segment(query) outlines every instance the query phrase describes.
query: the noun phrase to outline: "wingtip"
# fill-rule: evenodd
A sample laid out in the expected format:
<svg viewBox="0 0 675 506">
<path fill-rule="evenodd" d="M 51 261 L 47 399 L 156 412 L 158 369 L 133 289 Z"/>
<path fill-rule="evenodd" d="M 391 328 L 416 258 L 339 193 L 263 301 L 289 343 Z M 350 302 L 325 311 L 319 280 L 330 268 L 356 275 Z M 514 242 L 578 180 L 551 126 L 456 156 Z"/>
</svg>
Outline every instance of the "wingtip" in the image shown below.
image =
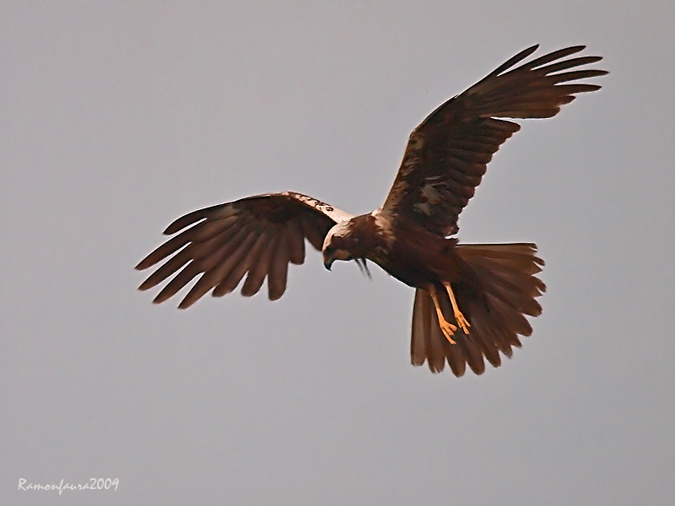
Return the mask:
<svg viewBox="0 0 675 506">
<path fill-rule="evenodd" d="M 179 227 L 176 223 L 177 220 L 173 222 L 163 230 L 162 234 L 165 235 L 172 235 L 182 229 L 184 227 Z"/>
<path fill-rule="evenodd" d="M 526 58 L 533 54 L 533 53 L 537 51 L 541 44 L 537 43 L 535 44 L 530 46 L 523 50 L 515 57 L 514 58 L 518 57 L 521 60 Z"/>
<path fill-rule="evenodd" d="M 139 285 L 138 290 L 143 291 L 145 291 L 157 285 L 158 283 L 153 281 L 151 277 L 150 277 L 144 281 Z"/>
<path fill-rule="evenodd" d="M 148 258 L 146 257 L 137 264 L 134 268 L 136 270 L 141 271 L 146 269 L 152 265 L 153 264 L 148 262 Z"/>
<path fill-rule="evenodd" d="M 172 235 L 177 232 L 184 227 L 180 226 L 182 221 L 184 221 L 184 216 L 179 218 L 178 218 L 173 221 L 163 230 L 162 234 L 165 235 Z"/>
<path fill-rule="evenodd" d="M 155 304 L 160 304 L 164 302 L 170 298 L 170 296 L 166 296 L 163 292 L 165 291 L 162 291 L 153 299 L 152 303 Z"/>
<path fill-rule="evenodd" d="M 181 301 L 177 307 L 177 308 L 181 310 L 185 310 L 192 306 L 196 301 L 188 301 L 187 298 Z"/>
</svg>

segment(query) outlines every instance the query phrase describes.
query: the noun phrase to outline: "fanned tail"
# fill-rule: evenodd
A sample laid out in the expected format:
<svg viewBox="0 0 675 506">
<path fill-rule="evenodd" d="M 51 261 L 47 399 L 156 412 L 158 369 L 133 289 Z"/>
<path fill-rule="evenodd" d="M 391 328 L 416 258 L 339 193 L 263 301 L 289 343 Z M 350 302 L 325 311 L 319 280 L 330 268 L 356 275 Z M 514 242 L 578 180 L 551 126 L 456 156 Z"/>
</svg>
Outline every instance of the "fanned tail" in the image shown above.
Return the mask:
<svg viewBox="0 0 675 506">
<path fill-rule="evenodd" d="M 431 295 L 423 289 L 416 289 L 413 313 L 411 349 L 411 358 L 413 365 L 422 365 L 426 361 L 433 373 L 443 371 L 446 361 L 455 376 L 463 376 L 467 363 L 474 373 L 481 374 L 485 371 L 485 359 L 496 368 L 501 365 L 501 354 L 512 357 L 513 347 L 521 347 L 519 336 L 530 336 L 533 330 L 525 316 L 535 317 L 541 314 L 542 308 L 536 300 L 545 290 L 545 284 L 535 276 L 544 264 L 543 260 L 536 256 L 536 245 L 529 243 L 504 244 L 456 245 L 456 252 L 469 268 L 462 279 L 451 283 L 459 308 L 471 325 L 468 335 L 458 328 L 453 338 L 457 344 L 451 344 L 441 331 Z M 444 291 L 439 298 L 444 317 L 449 323 L 455 323 L 450 299 Z"/>
</svg>

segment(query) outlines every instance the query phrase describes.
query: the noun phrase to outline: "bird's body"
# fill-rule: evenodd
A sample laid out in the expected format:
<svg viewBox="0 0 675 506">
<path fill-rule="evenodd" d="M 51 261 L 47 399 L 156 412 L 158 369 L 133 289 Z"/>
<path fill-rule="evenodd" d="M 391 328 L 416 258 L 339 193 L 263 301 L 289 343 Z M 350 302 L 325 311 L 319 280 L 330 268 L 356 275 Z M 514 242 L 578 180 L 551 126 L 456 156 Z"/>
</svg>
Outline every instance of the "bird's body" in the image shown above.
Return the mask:
<svg viewBox="0 0 675 506">
<path fill-rule="evenodd" d="M 468 365 L 478 375 L 485 370 L 484 358 L 496 367 L 501 364 L 500 352 L 511 357 L 513 346 L 520 346 L 519 335 L 527 336 L 533 332 L 525 316 L 538 316 L 542 310 L 536 299 L 546 288 L 536 276 L 544 262 L 536 256 L 536 246 L 530 243 L 462 245 L 452 236 L 458 232 L 457 219 L 478 186 L 495 151 L 521 126 L 501 118 L 542 118 L 554 116 L 563 104 L 573 101 L 575 94 L 600 89 L 596 84 L 568 84 L 576 80 L 604 75 L 606 71 L 591 69 L 563 71 L 599 61 L 601 57 L 589 56 L 563 59 L 585 48 L 577 46 L 559 50 L 513 68 L 537 49 L 536 45 L 519 53 L 469 89 L 441 105 L 412 132 L 399 172 L 383 205 L 373 212 L 355 217 L 315 198 L 293 192 L 258 195 L 189 213 L 171 224 L 164 233 L 182 232 L 149 254 L 136 268 L 144 269 L 172 256 L 139 287 L 146 290 L 177 273 L 155 298 L 155 303 L 169 299 L 194 278 L 200 276 L 179 306 L 185 309 L 211 290 L 216 297 L 232 292 L 246 275 L 241 294 L 250 296 L 258 292 L 267 277 L 269 298 L 276 301 L 285 291 L 288 265 L 304 263 L 306 241 L 323 253 L 324 264 L 329 270 L 334 260 L 354 260 L 367 273 L 367 260 L 374 262 L 395 278 L 416 289 L 413 317 L 411 349 L 412 363 L 419 366 L 426 361 L 433 372 L 441 371 L 447 363 L 455 375 L 461 376 Z"/>
<path fill-rule="evenodd" d="M 450 281 L 456 281 L 460 275 L 464 263 L 455 251 L 456 239 L 442 237 L 432 233 L 420 226 L 412 223 L 394 228 L 385 228 L 379 225 L 376 214 L 370 213 L 352 218 L 344 228 L 345 234 L 339 237 L 328 235 L 324 250 L 331 247 L 349 251 L 350 257 L 367 259 L 377 264 L 395 278 L 414 288 L 424 288 L 433 283 L 441 276 Z"/>
</svg>

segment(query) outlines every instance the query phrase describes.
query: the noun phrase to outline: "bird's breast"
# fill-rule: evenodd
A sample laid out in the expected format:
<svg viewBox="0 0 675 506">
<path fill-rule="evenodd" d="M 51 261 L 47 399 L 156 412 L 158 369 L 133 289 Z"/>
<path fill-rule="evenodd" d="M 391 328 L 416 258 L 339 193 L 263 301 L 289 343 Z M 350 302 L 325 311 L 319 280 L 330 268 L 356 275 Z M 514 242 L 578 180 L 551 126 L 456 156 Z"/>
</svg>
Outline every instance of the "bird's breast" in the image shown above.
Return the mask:
<svg viewBox="0 0 675 506">
<path fill-rule="evenodd" d="M 427 232 L 417 234 L 415 230 L 409 229 L 396 234 L 396 240 L 372 250 L 367 257 L 378 265 L 391 275 L 409 286 L 421 288 L 437 282 L 441 279 L 450 281 L 457 278 L 461 269 L 461 261 L 455 252 L 455 241 L 443 238 Z"/>
</svg>

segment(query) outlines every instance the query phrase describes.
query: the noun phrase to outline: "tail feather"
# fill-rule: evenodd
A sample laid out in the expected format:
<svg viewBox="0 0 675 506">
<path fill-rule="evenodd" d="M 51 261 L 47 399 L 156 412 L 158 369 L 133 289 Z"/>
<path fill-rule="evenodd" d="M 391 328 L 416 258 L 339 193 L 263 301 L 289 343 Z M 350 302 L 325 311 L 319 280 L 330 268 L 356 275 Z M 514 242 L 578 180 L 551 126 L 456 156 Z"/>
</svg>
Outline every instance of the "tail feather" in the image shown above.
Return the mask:
<svg viewBox="0 0 675 506">
<path fill-rule="evenodd" d="M 439 338 L 446 342 L 443 343 L 445 356 L 452 372 L 455 376 L 460 377 L 465 373 L 468 360 L 465 356 L 464 350 L 461 347 L 453 353 L 450 349 L 450 347 L 455 346 L 448 342 L 446 338 L 442 334 Z"/>
<path fill-rule="evenodd" d="M 494 297 L 505 302 L 515 309 L 530 316 L 537 316 L 541 314 L 542 309 L 540 305 L 533 297 L 541 296 L 540 285 L 533 283 L 533 279 L 540 283 L 538 279 L 531 276 L 521 279 L 511 276 L 508 280 L 506 276 L 500 276 L 493 271 L 482 266 L 472 266 L 474 271 L 480 279 L 484 281 L 485 291 Z"/>
<path fill-rule="evenodd" d="M 431 322 L 429 307 L 431 301 L 426 292 L 420 290 L 416 290 L 413 308 L 412 326 L 411 355 L 411 361 L 413 365 L 418 366 L 423 365 L 427 358 L 427 354 L 425 350 L 430 348 Z"/>
<path fill-rule="evenodd" d="M 417 288 L 414 302 L 411 347 L 411 360 L 414 365 L 422 365 L 426 361 L 433 373 L 443 371 L 446 361 L 455 376 L 463 376 L 468 365 L 475 374 L 482 374 L 485 369 L 485 358 L 494 368 L 501 365 L 501 355 L 512 357 L 514 347 L 521 347 L 519 336 L 530 336 L 533 329 L 525 316 L 537 316 L 541 314 L 541 306 L 535 299 L 545 292 L 545 284 L 533 275 L 540 272 L 544 263 L 536 254 L 536 245 L 527 243 L 513 244 L 457 245 L 456 251 L 469 268 L 466 278 L 452 283 L 459 307 L 471 325 L 468 335 L 458 329 L 453 337 L 457 344 L 450 343 L 442 333 L 430 294 L 422 289 Z M 442 311 L 447 322 L 456 324 L 448 294 L 438 293 Z"/>
</svg>

